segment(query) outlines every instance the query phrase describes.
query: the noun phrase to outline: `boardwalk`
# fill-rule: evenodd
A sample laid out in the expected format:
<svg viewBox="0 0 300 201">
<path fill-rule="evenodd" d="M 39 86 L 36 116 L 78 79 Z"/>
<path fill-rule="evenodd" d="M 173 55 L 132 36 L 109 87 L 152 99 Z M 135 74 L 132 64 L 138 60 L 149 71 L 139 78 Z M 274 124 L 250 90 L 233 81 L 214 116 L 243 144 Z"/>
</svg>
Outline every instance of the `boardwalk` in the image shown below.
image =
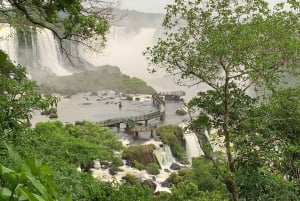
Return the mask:
<svg viewBox="0 0 300 201">
<path fill-rule="evenodd" d="M 145 123 L 145 125 L 147 125 L 149 120 L 153 119 L 160 118 L 160 120 L 164 120 L 165 112 L 165 104 L 163 100 L 160 97 L 159 93 L 152 94 L 153 102 L 159 109 L 159 111 L 152 112 L 143 114 L 141 115 L 124 117 L 120 117 L 109 119 L 103 121 L 97 122 L 100 124 L 106 126 L 115 126 L 120 127 L 120 124 L 123 123 L 129 126 L 129 127 L 133 127 L 129 124 L 135 123 L 133 122 L 144 121 Z"/>
<path fill-rule="evenodd" d="M 176 96 L 180 97 L 185 95 L 185 92 L 183 91 L 172 91 L 170 92 L 164 92 L 158 93 L 162 96 Z"/>
<path fill-rule="evenodd" d="M 141 115 L 124 117 L 120 117 L 109 119 L 103 121 L 97 122 L 105 126 L 115 126 L 120 127 L 120 124 L 123 123 L 130 127 L 134 126 L 134 123 L 140 121 L 144 121 L 146 126 L 147 126 L 149 120 L 158 118 L 162 121 L 164 120 L 165 116 L 165 103 L 164 99 L 168 99 L 165 97 L 171 97 L 172 100 L 179 100 L 181 96 L 182 96 L 186 95 L 184 91 L 175 91 L 171 92 L 166 92 L 156 93 L 152 95 L 153 103 L 157 106 L 159 110 L 154 112 L 146 113 Z"/>
</svg>

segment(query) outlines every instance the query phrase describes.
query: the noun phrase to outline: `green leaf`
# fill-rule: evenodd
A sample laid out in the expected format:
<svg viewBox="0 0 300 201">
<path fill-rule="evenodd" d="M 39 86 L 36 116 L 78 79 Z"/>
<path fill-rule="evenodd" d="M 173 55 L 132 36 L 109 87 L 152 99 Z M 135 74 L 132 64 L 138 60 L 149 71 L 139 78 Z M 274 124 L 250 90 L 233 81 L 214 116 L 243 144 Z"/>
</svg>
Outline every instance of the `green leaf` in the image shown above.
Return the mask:
<svg viewBox="0 0 300 201">
<path fill-rule="evenodd" d="M 30 192 L 26 189 L 25 188 L 21 188 L 20 190 L 21 194 L 25 197 L 30 201 L 46 201 L 42 198 L 40 198 L 40 199 L 35 196 L 36 195 Z"/>
<path fill-rule="evenodd" d="M 5 174 L 16 173 L 14 170 L 7 168 L 3 166 L 1 166 L 0 172 L 3 176 Z"/>
</svg>

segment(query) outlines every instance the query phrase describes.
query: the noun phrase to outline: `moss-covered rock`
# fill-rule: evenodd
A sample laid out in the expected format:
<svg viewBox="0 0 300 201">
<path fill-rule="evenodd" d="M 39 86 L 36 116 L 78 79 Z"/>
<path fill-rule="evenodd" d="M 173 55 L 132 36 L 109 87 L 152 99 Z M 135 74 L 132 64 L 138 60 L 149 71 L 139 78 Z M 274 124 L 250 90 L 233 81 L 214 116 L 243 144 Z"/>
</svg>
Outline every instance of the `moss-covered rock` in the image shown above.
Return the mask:
<svg viewBox="0 0 300 201">
<path fill-rule="evenodd" d="M 131 164 L 132 164 L 132 166 L 137 168 L 140 169 L 144 169 L 148 164 L 152 163 L 156 163 L 156 160 L 154 155 L 153 152 L 155 149 L 156 148 L 155 145 L 151 144 L 149 145 L 142 145 L 127 147 L 122 154 L 122 158 L 127 160 L 128 162 L 126 163 Z"/>
<path fill-rule="evenodd" d="M 146 169 L 147 173 L 154 175 L 158 175 L 159 173 L 159 165 L 156 163 L 151 163 L 147 165 Z"/>
<path fill-rule="evenodd" d="M 183 109 L 177 109 L 175 113 L 178 115 L 183 116 L 187 114 L 187 111 Z"/>
</svg>

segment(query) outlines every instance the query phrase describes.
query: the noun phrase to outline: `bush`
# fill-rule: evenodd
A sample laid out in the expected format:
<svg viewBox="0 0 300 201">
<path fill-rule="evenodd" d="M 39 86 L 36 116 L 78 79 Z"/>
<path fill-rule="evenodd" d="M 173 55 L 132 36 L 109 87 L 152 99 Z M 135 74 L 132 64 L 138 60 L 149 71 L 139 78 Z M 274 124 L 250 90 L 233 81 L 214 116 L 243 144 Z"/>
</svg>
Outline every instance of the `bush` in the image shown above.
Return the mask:
<svg viewBox="0 0 300 201">
<path fill-rule="evenodd" d="M 124 165 L 123 164 L 123 160 L 121 158 L 117 157 L 113 157 L 112 160 L 112 166 L 117 167 Z"/>
<path fill-rule="evenodd" d="M 155 163 L 156 161 L 153 152 L 156 148 L 155 145 L 151 144 L 149 145 L 145 145 L 133 146 L 126 148 L 122 154 L 122 158 L 127 160 L 129 163 L 133 164 L 134 161 L 138 161 L 136 162 L 141 163 L 144 165 L 146 165 L 150 163 Z"/>
<path fill-rule="evenodd" d="M 151 163 L 147 165 L 146 169 L 147 173 L 154 175 L 158 175 L 159 173 L 159 165 L 155 163 Z"/>
<path fill-rule="evenodd" d="M 138 168 L 136 169 L 141 170 L 145 169 L 145 166 L 141 163 L 137 162 L 139 161 L 134 160 L 133 163 L 133 167 Z"/>
<path fill-rule="evenodd" d="M 177 109 L 176 112 L 177 115 L 183 116 L 187 114 L 187 112 L 183 109 Z"/>
<path fill-rule="evenodd" d="M 132 185 L 136 185 L 140 184 L 140 183 L 137 178 L 133 175 L 129 174 L 126 174 L 126 176 L 122 178 L 127 182 Z"/>
<path fill-rule="evenodd" d="M 50 119 L 54 119 L 58 118 L 58 115 L 55 113 L 50 113 L 49 117 Z"/>
</svg>

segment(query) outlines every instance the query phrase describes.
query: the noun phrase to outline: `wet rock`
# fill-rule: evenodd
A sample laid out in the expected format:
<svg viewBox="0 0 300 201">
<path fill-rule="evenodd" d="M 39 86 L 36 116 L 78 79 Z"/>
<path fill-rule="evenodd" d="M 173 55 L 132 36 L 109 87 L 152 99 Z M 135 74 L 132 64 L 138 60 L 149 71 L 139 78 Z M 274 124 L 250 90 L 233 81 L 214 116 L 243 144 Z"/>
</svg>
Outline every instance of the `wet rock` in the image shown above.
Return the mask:
<svg viewBox="0 0 300 201">
<path fill-rule="evenodd" d="M 104 169 L 108 169 L 110 165 L 108 161 L 101 161 L 100 164 L 101 164 L 101 168 Z"/>
<path fill-rule="evenodd" d="M 164 172 L 168 173 L 172 172 L 168 169 L 166 168 L 165 167 Z"/>
<path fill-rule="evenodd" d="M 79 120 L 75 121 L 75 125 L 84 125 L 85 121 L 77 121 Z"/>
<path fill-rule="evenodd" d="M 154 191 L 155 190 L 157 185 L 152 181 L 154 180 L 149 179 L 145 179 L 147 180 L 144 180 L 142 184 L 143 186 L 147 186 L 148 187 Z"/>
<path fill-rule="evenodd" d="M 172 163 L 170 167 L 170 169 L 175 170 L 180 170 L 181 168 L 181 166 L 176 163 Z"/>
<path fill-rule="evenodd" d="M 167 179 L 161 183 L 161 185 L 162 187 L 171 188 L 173 184 L 169 179 Z"/>
<path fill-rule="evenodd" d="M 119 170 L 119 168 L 115 167 L 111 167 L 113 168 L 109 168 L 109 173 L 113 176 L 117 174 Z"/>
<path fill-rule="evenodd" d="M 132 161 L 128 160 L 127 159 L 125 164 L 128 166 L 132 167 Z"/>
</svg>

